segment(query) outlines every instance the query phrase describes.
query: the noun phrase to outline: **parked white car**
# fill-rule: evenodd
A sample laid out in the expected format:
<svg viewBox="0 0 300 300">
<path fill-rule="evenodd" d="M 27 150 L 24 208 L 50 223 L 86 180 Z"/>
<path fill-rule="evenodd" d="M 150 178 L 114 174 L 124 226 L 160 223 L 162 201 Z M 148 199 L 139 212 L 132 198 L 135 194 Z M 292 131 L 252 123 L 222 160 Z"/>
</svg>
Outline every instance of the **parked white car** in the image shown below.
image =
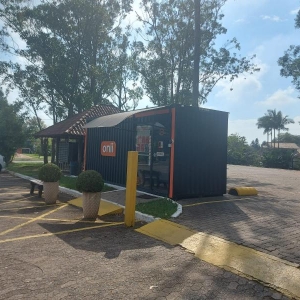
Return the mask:
<svg viewBox="0 0 300 300">
<path fill-rule="evenodd" d="M 0 157 L 0 173 L 2 169 L 5 169 L 6 165 L 4 159 L 4 158 L 1 154 Z"/>
</svg>

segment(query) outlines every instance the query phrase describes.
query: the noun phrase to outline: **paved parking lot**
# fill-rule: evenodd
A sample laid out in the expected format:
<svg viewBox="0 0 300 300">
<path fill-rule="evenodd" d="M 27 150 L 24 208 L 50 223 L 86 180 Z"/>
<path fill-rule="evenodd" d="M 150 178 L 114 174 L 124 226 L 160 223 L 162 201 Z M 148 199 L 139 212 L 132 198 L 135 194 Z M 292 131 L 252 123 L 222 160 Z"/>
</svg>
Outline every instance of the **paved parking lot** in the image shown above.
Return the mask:
<svg viewBox="0 0 300 300">
<path fill-rule="evenodd" d="M 300 265 L 300 183 L 300 172 L 296 171 L 275 169 L 268 169 L 252 167 L 236 166 L 228 165 L 228 187 L 233 186 L 252 186 L 257 188 L 258 192 L 258 196 L 246 197 L 240 197 L 227 195 L 216 199 L 222 202 L 199 205 L 199 202 L 194 199 L 179 201 L 183 206 L 184 212 L 176 221 L 191 228 L 217 236 L 236 243 L 241 244 Z M 208 201 L 208 199 L 202 199 L 202 201 Z"/>
<path fill-rule="evenodd" d="M 285 296 L 257 282 L 236 275 L 199 260 L 179 247 L 173 247 L 124 227 L 121 215 L 103 217 L 95 222 L 86 222 L 81 219 L 82 213 L 78 208 L 65 204 L 71 197 L 60 193 L 59 202 L 56 206 L 47 206 L 36 196 L 29 196 L 29 182 L 0 172 L 0 299 L 219 299 L 287 299 Z M 273 185 L 262 182 L 263 191 L 259 197 L 265 198 L 263 203 L 259 198 L 249 201 L 236 201 L 186 207 L 182 216 L 175 221 L 199 230 L 209 232 L 240 243 L 252 243 L 248 246 L 259 247 L 256 237 L 264 236 L 270 242 L 280 244 L 283 250 L 278 255 L 289 255 L 297 262 L 297 253 L 295 255 L 276 240 L 277 232 L 279 240 L 290 238 L 280 235 L 294 228 L 295 232 L 299 223 L 295 222 L 299 202 L 291 196 L 283 203 L 278 193 L 274 192 L 277 182 Z M 229 167 L 229 183 L 253 180 L 240 176 L 243 170 L 236 167 Z M 194 204 L 196 199 L 182 201 L 183 205 Z M 290 235 L 295 243 L 299 243 L 299 235 Z M 279 224 L 276 228 L 270 226 L 263 230 L 270 220 L 272 225 Z M 284 224 L 285 231 L 279 231 L 279 226 Z M 253 170 L 253 179 L 260 181 Z M 295 185 L 293 192 L 300 194 Z M 265 250 L 262 246 L 261 250 L 272 252 L 270 248 Z M 296 182 L 292 176 L 289 182 Z M 287 218 L 288 212 L 293 216 Z M 189 220 L 189 215 L 194 221 Z M 223 198 L 214 200 L 226 200 Z"/>
</svg>

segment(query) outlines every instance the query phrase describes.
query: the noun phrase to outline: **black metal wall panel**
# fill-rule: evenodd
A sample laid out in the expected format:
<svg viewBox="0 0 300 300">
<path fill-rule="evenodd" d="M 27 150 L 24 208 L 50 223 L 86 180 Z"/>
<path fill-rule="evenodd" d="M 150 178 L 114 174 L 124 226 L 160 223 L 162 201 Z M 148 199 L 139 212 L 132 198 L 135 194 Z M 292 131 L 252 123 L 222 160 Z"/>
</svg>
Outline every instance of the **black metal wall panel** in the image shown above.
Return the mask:
<svg viewBox="0 0 300 300">
<path fill-rule="evenodd" d="M 217 111 L 193 108 L 194 107 L 176 107 L 175 139 L 174 180 L 173 197 L 176 199 L 187 197 L 196 197 L 222 195 L 226 193 L 227 161 L 227 140 L 228 118 L 228 113 Z"/>
<path fill-rule="evenodd" d="M 125 185 L 126 181 L 127 161 L 127 152 L 130 151 L 135 150 L 135 134 L 134 119 L 130 118 L 115 127 L 107 128 L 94 128 L 88 129 L 87 138 L 86 167 L 87 170 L 96 170 L 101 174 L 106 182 L 122 185 Z M 114 141 L 116 144 L 116 156 L 114 157 L 102 156 L 100 147 L 102 141 Z"/>
</svg>

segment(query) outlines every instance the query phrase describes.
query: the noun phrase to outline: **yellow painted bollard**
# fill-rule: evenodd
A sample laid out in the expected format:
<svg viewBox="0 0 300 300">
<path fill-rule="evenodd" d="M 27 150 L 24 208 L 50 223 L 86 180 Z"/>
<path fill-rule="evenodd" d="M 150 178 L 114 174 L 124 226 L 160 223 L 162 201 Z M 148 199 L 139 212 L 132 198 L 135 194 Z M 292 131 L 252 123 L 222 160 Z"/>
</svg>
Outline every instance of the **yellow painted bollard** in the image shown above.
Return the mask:
<svg viewBox="0 0 300 300">
<path fill-rule="evenodd" d="M 138 152 L 136 151 L 128 151 L 127 172 L 126 192 L 125 211 L 125 225 L 129 227 L 134 226 L 135 222 L 135 217 L 136 195 L 137 178 L 138 158 Z"/>
</svg>

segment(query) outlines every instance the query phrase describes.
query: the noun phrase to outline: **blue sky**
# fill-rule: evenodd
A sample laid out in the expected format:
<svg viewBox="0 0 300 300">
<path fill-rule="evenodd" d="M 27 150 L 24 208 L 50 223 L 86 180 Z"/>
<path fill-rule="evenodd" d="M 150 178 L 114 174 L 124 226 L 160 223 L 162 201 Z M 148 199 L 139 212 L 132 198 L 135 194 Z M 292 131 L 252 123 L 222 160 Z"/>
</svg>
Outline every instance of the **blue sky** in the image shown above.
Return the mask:
<svg viewBox="0 0 300 300">
<path fill-rule="evenodd" d="M 241 77 L 232 83 L 226 81 L 220 82 L 209 98 L 206 107 L 230 112 L 229 121 L 229 133 L 237 133 L 246 137 L 249 143 L 257 137 L 261 142 L 267 138 L 262 132 L 264 130 L 258 130 L 255 125 L 258 117 L 262 116 L 269 109 L 275 109 L 280 110 L 286 115 L 295 120 L 295 124 L 289 126 L 289 132 L 293 134 L 300 135 L 300 113 L 299 109 L 300 99 L 296 96 L 299 96 L 294 89 L 290 78 L 284 78 L 280 76 L 280 68 L 277 63 L 278 58 L 283 55 L 285 50 L 292 44 L 300 44 L 300 29 L 296 30 L 294 26 L 294 20 L 297 12 L 300 8 L 300 0 L 229 0 L 225 5 L 223 11 L 225 15 L 223 23 L 228 30 L 227 34 L 228 38 L 232 37 L 236 37 L 241 44 L 241 54 L 246 57 L 256 53 L 256 63 L 261 69 L 261 71 L 252 75 L 239 76 Z M 233 88 L 232 92 L 229 88 Z"/>
<path fill-rule="evenodd" d="M 300 135 L 300 113 L 299 108 L 300 100 L 291 83 L 291 78 L 281 78 L 277 60 L 291 44 L 300 44 L 300 30 L 295 30 L 294 23 L 296 13 L 300 8 L 300 0 L 228 0 L 223 8 L 224 17 L 223 24 L 228 30 L 227 35 L 216 41 L 221 46 L 223 41 L 236 37 L 241 45 L 240 55 L 249 56 L 256 54 L 255 62 L 262 70 L 252 75 L 243 74 L 232 83 L 225 80 L 219 82 L 209 97 L 205 107 L 229 112 L 229 134 L 236 133 L 247 138 L 248 142 L 258 137 L 261 142 L 267 138 L 256 126 L 257 119 L 269 109 L 277 109 L 295 120 L 295 124 L 289 125 L 290 133 Z M 153 106 L 145 99 L 140 102 L 139 109 L 147 105 Z M 51 126 L 51 120 L 41 112 L 41 117 Z M 11 102 L 17 97 L 16 91 L 9 96 Z M 133 8 L 139 9 L 136 3 Z M 20 42 L 17 36 L 16 41 Z"/>
<path fill-rule="evenodd" d="M 300 135 L 300 112 L 299 108 L 300 100 L 291 83 L 291 78 L 286 79 L 280 76 L 280 69 L 277 63 L 278 58 L 284 54 L 291 44 L 300 44 L 300 30 L 295 30 L 294 23 L 296 13 L 300 8 L 300 0 L 228 0 L 223 8 L 224 17 L 223 24 L 228 31 L 226 35 L 217 40 L 217 44 L 221 46 L 226 40 L 236 37 L 241 45 L 240 55 L 249 57 L 256 53 L 255 63 L 260 67 L 261 71 L 251 75 L 243 74 L 232 83 L 227 80 L 220 81 L 209 97 L 204 107 L 229 112 L 229 134 L 236 133 L 247 138 L 248 144 L 257 137 L 261 143 L 267 138 L 256 126 L 257 118 L 262 116 L 270 109 L 280 110 L 286 115 L 295 120 L 295 124 L 289 125 L 289 132 L 296 135 Z M 138 107 L 143 107 L 150 102 L 143 100 Z"/>
</svg>

